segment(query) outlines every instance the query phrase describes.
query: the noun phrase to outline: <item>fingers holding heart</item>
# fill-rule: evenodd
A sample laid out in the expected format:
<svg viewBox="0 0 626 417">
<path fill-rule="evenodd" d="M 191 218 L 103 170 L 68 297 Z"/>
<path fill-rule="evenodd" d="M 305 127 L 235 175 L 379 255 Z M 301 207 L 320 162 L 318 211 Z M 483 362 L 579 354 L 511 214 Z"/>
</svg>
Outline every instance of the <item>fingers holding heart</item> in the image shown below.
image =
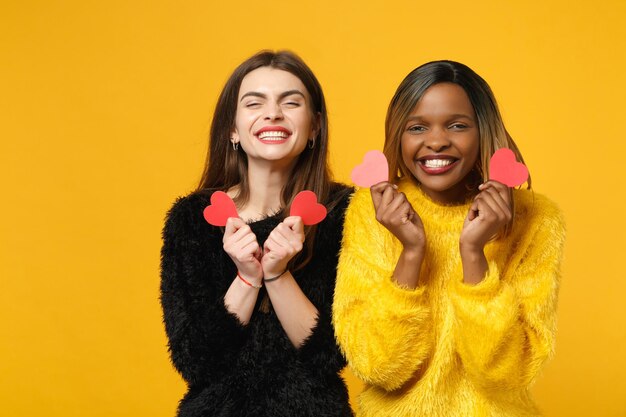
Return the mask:
<svg viewBox="0 0 626 417">
<path fill-rule="evenodd" d="M 256 260 L 260 259 L 260 255 L 263 253 L 255 237 L 253 237 L 247 242 L 241 241 L 241 251 L 244 256 L 243 261 L 248 261 L 252 262 L 255 258 Z"/>
<path fill-rule="evenodd" d="M 225 242 L 224 247 L 225 251 L 235 260 L 239 262 L 250 262 L 254 259 L 258 249 L 259 249 L 259 245 L 254 234 L 247 234 L 237 240 L 233 239 Z"/>
<path fill-rule="evenodd" d="M 495 189 L 509 206 L 512 199 L 512 193 L 511 188 L 504 184 L 500 182 L 494 180 L 490 180 L 478 186 L 480 192 L 481 191 L 489 189 Z"/>
<path fill-rule="evenodd" d="M 388 205 L 393 198 L 395 191 L 398 188 L 392 184 L 388 182 L 381 182 L 370 187 L 370 192 L 375 209 L 376 211 L 382 205 L 383 207 Z"/>
<path fill-rule="evenodd" d="M 481 194 L 490 204 L 498 218 L 506 222 L 510 220 L 512 216 L 509 189 L 499 190 L 494 185 L 490 185 L 482 189 Z"/>
<path fill-rule="evenodd" d="M 304 238 L 304 222 L 302 218 L 298 216 L 290 216 L 284 219 L 283 224 L 289 228 L 294 233 L 300 237 L 303 242 Z"/>
<path fill-rule="evenodd" d="M 298 217 L 290 216 L 283 222 L 276 227 L 270 234 L 264 244 L 264 254 L 262 260 L 263 269 L 266 276 L 273 276 L 282 273 L 286 268 L 288 262 L 303 249 L 304 236 L 302 220 Z"/>
<path fill-rule="evenodd" d="M 223 238 L 224 248 L 236 248 L 241 249 L 242 245 L 248 244 L 250 240 L 256 241 L 256 237 L 249 226 L 243 220 L 236 218 L 229 218 L 226 222 L 225 232 Z"/>
<path fill-rule="evenodd" d="M 304 234 L 296 232 L 283 222 L 276 227 L 270 234 L 266 241 L 266 247 L 269 242 L 269 248 L 280 252 L 282 256 L 287 256 L 291 257 L 302 250 L 304 239 Z"/>
<path fill-rule="evenodd" d="M 501 189 L 502 184 L 493 183 L 481 185 L 481 191 L 475 198 L 470 207 L 461 235 L 461 242 L 469 246 L 482 249 L 486 243 L 496 235 L 512 218 L 512 212 L 510 196 L 508 189 Z"/>
<path fill-rule="evenodd" d="M 394 217 L 391 221 L 399 222 L 402 224 L 406 223 L 408 219 L 410 219 L 413 210 L 404 193 L 398 193 L 390 204 L 388 210 L 394 213 Z"/>
<path fill-rule="evenodd" d="M 397 187 L 387 182 L 374 185 L 370 189 L 376 217 L 377 221 L 393 234 L 405 247 L 422 251 L 424 249 L 426 240 L 425 233 L 421 220 L 406 197 L 404 193 L 398 191 Z"/>
<path fill-rule="evenodd" d="M 223 246 L 224 250 L 233 261 L 240 272 L 249 277 L 258 278 L 262 278 L 262 271 L 259 256 L 261 249 L 255 235 L 247 224 L 238 218 L 229 218 L 226 222 L 223 240 Z"/>
</svg>

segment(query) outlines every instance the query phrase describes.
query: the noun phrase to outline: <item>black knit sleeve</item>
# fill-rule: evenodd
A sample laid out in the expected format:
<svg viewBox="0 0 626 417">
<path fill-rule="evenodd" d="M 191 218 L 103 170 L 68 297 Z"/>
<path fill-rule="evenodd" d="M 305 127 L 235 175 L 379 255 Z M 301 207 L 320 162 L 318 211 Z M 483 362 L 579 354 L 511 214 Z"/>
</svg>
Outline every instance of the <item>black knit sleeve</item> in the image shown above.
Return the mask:
<svg viewBox="0 0 626 417">
<path fill-rule="evenodd" d="M 336 373 L 345 367 L 346 363 L 345 359 L 336 344 L 334 331 L 332 326 L 331 313 L 324 304 L 319 310 L 318 321 L 311 334 L 304 342 L 298 352 L 300 360 L 303 363 L 311 370 L 325 374 Z"/>
<path fill-rule="evenodd" d="M 246 330 L 236 317 L 227 311 L 223 299 L 232 279 L 228 280 L 229 260 L 222 249 L 222 233 L 219 228 L 209 225 L 203 220 L 202 210 L 207 204 L 201 196 L 191 195 L 177 201 L 168 214 L 163 231 L 163 245 L 161 253 L 161 302 L 165 327 L 169 342 L 169 349 L 173 365 L 190 385 L 201 384 L 219 378 L 227 372 L 236 358 L 246 334 Z"/>
<path fill-rule="evenodd" d="M 343 222 L 346 209 L 353 189 L 343 187 L 335 192 L 341 193 L 341 197 L 337 204 L 329 214 L 327 219 L 320 225 L 316 239 L 314 256 L 310 266 L 312 278 L 320 283 L 315 304 L 319 311 L 318 320 L 310 335 L 301 346 L 298 352 L 301 361 L 311 369 L 327 374 L 328 372 L 337 373 L 345 366 L 346 362 L 337 344 L 332 323 L 332 303 L 336 278 L 336 270 L 342 238 Z"/>
</svg>

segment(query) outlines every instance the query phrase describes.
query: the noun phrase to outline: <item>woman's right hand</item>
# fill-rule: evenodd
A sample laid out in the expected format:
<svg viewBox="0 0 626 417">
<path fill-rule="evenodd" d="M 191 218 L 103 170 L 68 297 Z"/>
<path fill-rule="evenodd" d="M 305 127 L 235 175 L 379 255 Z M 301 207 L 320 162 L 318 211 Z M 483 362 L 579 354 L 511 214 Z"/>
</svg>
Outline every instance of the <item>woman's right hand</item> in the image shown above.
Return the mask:
<svg viewBox="0 0 626 417">
<path fill-rule="evenodd" d="M 381 182 L 371 187 L 370 190 L 376 214 L 377 221 L 387 228 L 404 246 L 404 250 L 423 254 L 426 244 L 426 239 L 423 224 L 419 216 L 408 201 L 405 195 L 389 182 Z"/>
<path fill-rule="evenodd" d="M 252 231 L 249 225 L 239 218 L 227 218 L 223 240 L 223 247 L 226 252 L 234 262 L 240 274 L 245 278 L 260 283 L 263 277 L 263 272 L 260 261 L 262 252 L 257 240 L 256 236 Z"/>
</svg>

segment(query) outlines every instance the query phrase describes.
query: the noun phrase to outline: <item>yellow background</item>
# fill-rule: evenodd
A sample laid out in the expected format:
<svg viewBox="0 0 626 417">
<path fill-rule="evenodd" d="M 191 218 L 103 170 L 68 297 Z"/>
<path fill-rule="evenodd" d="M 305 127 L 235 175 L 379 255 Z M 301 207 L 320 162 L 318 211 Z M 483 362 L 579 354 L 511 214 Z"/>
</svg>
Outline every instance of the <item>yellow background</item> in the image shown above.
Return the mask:
<svg viewBox="0 0 626 417">
<path fill-rule="evenodd" d="M 569 230 L 563 272 L 557 353 L 532 391 L 548 416 L 626 416 L 626 358 L 624 244 L 626 228 L 623 202 L 626 147 L 625 112 L 626 1 L 457 1 L 307 1 L 253 2 L 229 1 L 3 1 L 0 5 L 0 174 L 2 199 L 0 222 L 0 416 L 173 416 L 185 386 L 169 363 L 158 298 L 160 233 L 164 214 L 176 197 L 191 191 L 199 178 L 213 106 L 227 77 L 237 64 L 261 48 L 289 48 L 300 54 L 316 73 L 324 87 L 330 111 L 333 167 L 338 179 L 345 181 L 366 150 L 382 148 L 385 109 L 398 83 L 414 67 L 432 59 L 454 59 L 470 65 L 491 84 L 499 100 L 507 126 L 521 148 L 532 172 L 536 190 L 559 202 L 566 215 Z M 361 385 L 347 374 L 353 396 Z"/>
</svg>

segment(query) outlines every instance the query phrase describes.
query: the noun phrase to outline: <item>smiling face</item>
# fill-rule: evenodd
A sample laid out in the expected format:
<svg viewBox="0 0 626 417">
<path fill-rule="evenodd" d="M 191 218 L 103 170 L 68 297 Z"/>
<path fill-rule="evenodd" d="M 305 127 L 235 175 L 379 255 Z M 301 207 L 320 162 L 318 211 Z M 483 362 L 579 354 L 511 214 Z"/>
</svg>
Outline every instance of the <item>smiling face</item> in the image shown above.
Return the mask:
<svg viewBox="0 0 626 417">
<path fill-rule="evenodd" d="M 262 67 L 248 73 L 243 79 L 239 91 L 234 130 L 231 135 L 232 141 L 240 143 L 248 158 L 249 163 L 272 161 L 291 165 L 304 150 L 308 140 L 316 136 L 317 123 L 311 107 L 311 99 L 306 88 L 299 78 L 289 72 L 269 67 Z"/>
<path fill-rule="evenodd" d="M 474 110 L 464 89 L 455 83 L 439 83 L 427 89 L 407 119 L 401 139 L 402 158 L 405 165 L 418 182 L 422 190 L 432 199 L 443 204 L 462 204 L 468 196 L 467 186 L 471 181 L 469 174 L 477 163 L 479 152 L 479 130 Z"/>
</svg>

